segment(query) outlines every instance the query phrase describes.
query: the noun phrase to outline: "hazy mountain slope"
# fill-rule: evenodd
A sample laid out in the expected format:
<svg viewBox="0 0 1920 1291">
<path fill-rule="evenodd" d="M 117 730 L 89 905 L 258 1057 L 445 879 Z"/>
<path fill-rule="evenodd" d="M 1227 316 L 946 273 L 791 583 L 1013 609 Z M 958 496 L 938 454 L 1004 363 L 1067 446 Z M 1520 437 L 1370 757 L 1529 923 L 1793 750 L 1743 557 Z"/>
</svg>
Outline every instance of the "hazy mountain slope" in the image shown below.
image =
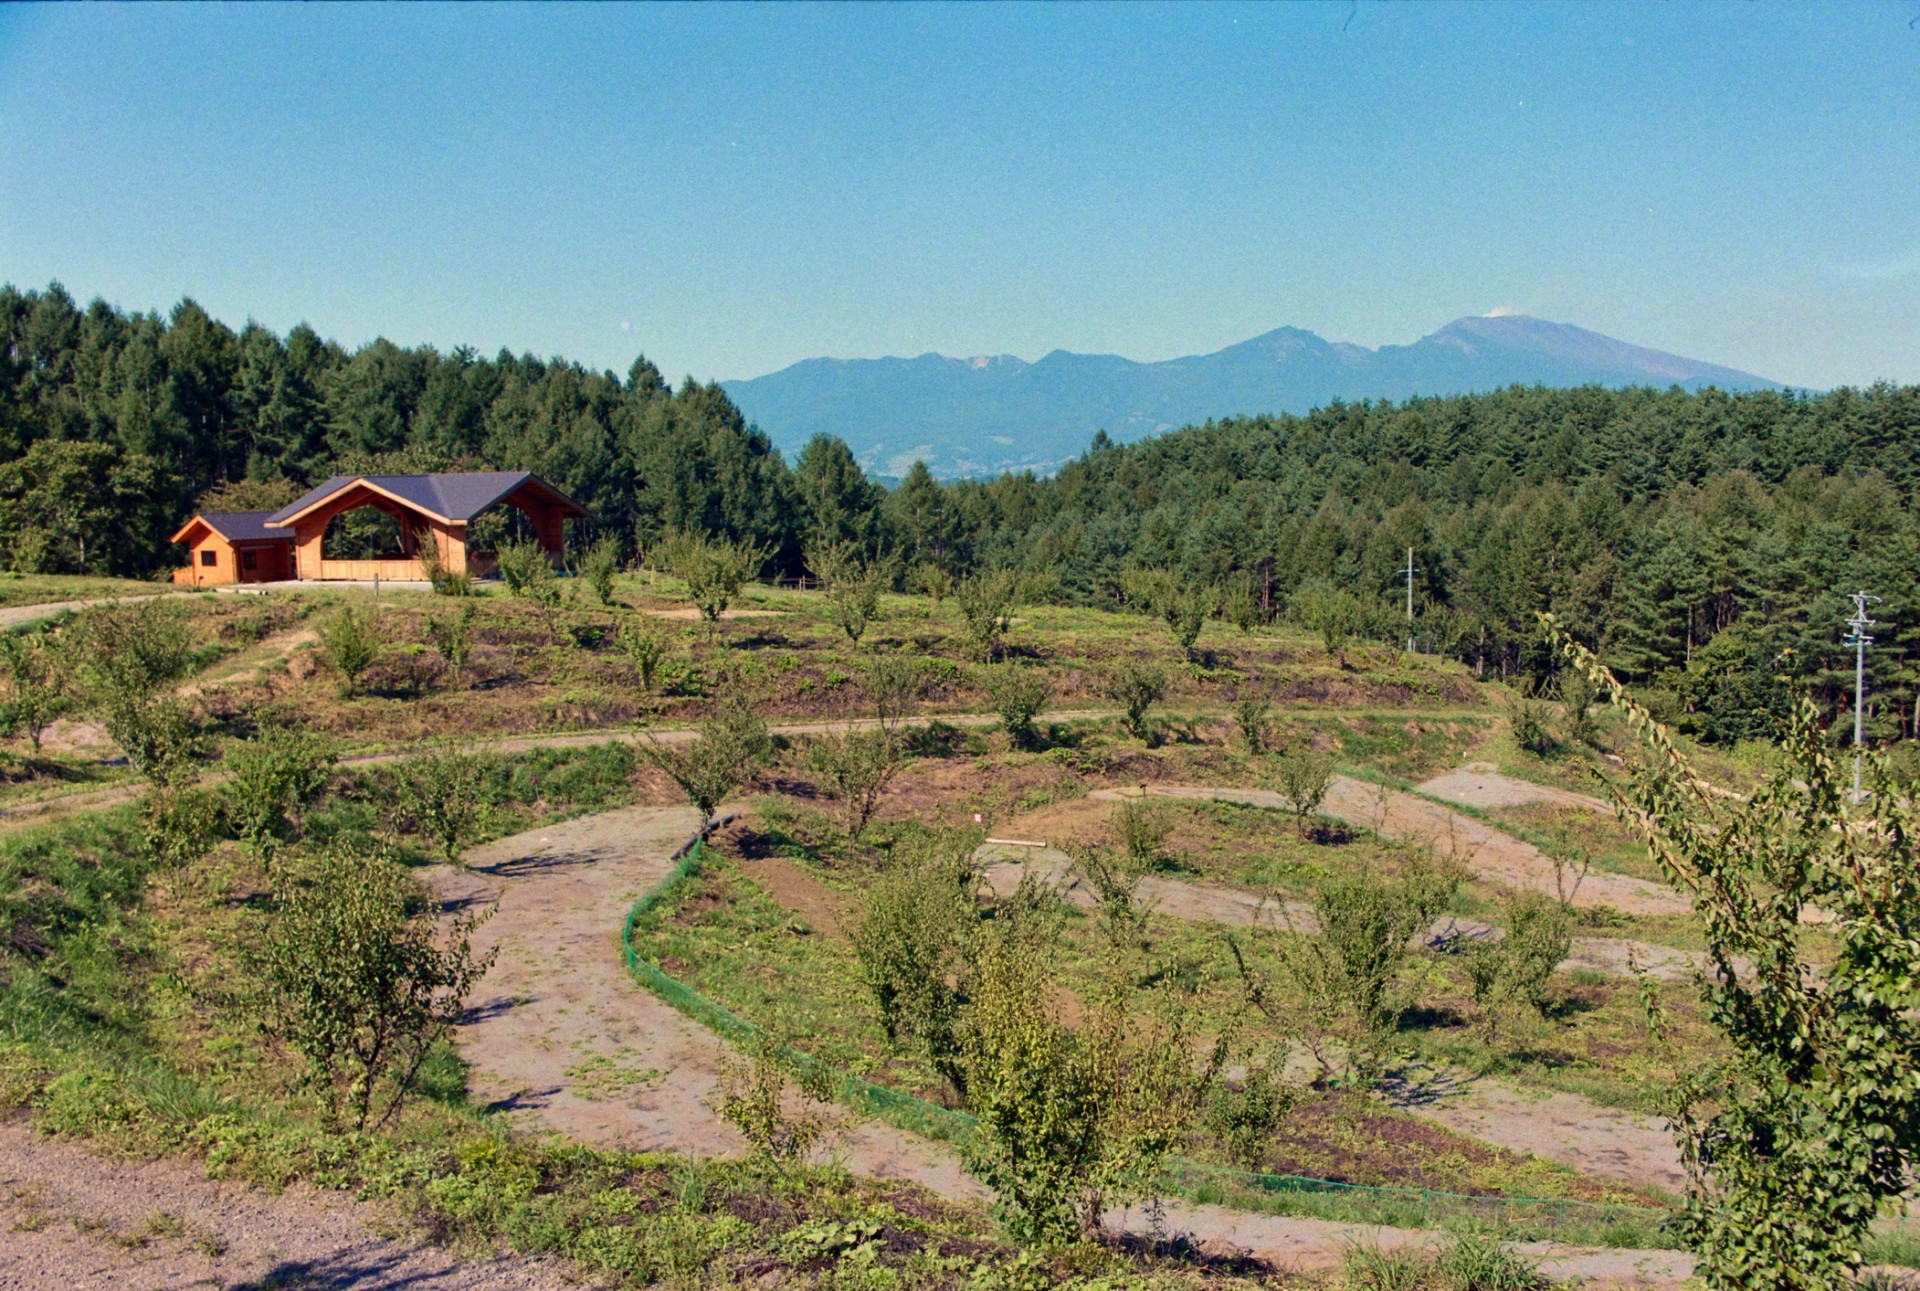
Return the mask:
<svg viewBox="0 0 1920 1291">
<path fill-rule="evenodd" d="M 1622 342 L 1578 327 L 1516 315 L 1462 318 L 1411 344 L 1373 349 L 1327 341 L 1302 328 L 1283 328 L 1213 353 L 1150 363 L 1057 350 L 1030 364 L 1011 356 L 959 359 L 937 355 L 857 360 L 811 359 L 759 378 L 722 383 L 732 399 L 791 457 L 810 436 L 824 431 L 844 438 L 868 471 L 897 476 L 918 456 L 943 476 L 1025 467 L 1045 469 L 1080 452 L 1099 428 L 1122 441 L 1226 415 L 1306 411 L 1334 400 L 1388 399 L 1489 390 L 1512 384 L 1777 388 L 1778 384 L 1756 375 Z"/>
</svg>

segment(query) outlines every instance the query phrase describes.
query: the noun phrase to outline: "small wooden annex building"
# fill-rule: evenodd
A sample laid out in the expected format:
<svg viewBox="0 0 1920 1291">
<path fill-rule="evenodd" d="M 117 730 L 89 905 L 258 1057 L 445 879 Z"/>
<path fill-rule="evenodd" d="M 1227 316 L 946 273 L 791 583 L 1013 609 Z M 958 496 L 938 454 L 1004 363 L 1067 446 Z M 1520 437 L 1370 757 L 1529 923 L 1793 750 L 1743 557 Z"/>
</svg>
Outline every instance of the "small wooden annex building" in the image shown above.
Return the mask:
<svg viewBox="0 0 1920 1291">
<path fill-rule="evenodd" d="M 211 512 L 195 515 L 170 540 L 187 545 L 189 564 L 172 572 L 174 583 L 200 585 L 281 581 L 292 577 L 292 538 L 286 533 L 264 526 L 272 512 Z"/>
<path fill-rule="evenodd" d="M 431 540 L 443 571 L 482 577 L 495 571 L 494 553 L 469 550 L 468 526 L 478 515 L 500 504 L 516 508 L 526 516 L 536 541 L 557 564 L 565 555 L 565 520 L 587 514 L 581 506 L 533 474 L 525 471 L 395 475 L 334 476 L 275 513 L 239 513 L 266 542 L 280 544 L 279 579 L 420 581 L 428 576 L 419 554 L 423 538 Z M 323 540 L 330 520 L 361 507 L 377 508 L 397 521 L 399 550 L 393 557 L 377 559 L 330 559 L 323 554 Z M 234 547 L 242 553 L 238 565 L 222 564 L 217 548 L 210 562 L 193 546 L 192 565 L 175 573 L 175 581 L 201 583 L 268 580 L 247 577 L 249 570 L 263 567 L 264 555 L 247 567 L 243 548 Z M 201 528 L 217 532 L 216 520 L 235 521 L 235 516 L 198 515 L 175 536 L 175 542 L 198 538 Z"/>
</svg>

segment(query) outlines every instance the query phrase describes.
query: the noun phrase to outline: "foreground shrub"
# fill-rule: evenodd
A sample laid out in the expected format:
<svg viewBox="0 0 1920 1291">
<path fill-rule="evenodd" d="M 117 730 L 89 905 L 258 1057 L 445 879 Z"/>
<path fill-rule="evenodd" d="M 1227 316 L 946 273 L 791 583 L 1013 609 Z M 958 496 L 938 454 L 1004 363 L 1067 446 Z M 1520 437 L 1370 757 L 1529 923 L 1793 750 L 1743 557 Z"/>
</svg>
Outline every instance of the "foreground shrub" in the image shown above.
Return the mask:
<svg viewBox="0 0 1920 1291">
<path fill-rule="evenodd" d="M 1677 1081 L 1665 1109 L 1675 1129 L 1688 1179 L 1683 1233 L 1701 1259 L 1699 1274 L 1713 1291 L 1820 1291 L 1852 1285 L 1875 1215 L 1900 1203 L 1920 1146 L 1920 914 L 1920 827 L 1913 783 L 1899 780 L 1878 756 L 1864 763 L 1865 800 L 1854 802 L 1848 768 L 1835 759 L 1812 701 L 1802 698 L 1782 733 L 1779 756 L 1764 783 L 1745 799 L 1725 796 L 1701 777 L 1667 732 L 1589 652 L 1556 634 L 1556 644 L 1625 716 L 1644 754 L 1618 801 L 1670 881 L 1690 897 L 1705 940 L 1709 966 L 1697 980 L 1706 1019 L 1726 1042 L 1719 1058 L 1669 1053 Z M 1664 1044 L 1669 1031 L 1656 992 L 1644 984 L 1654 1036 Z M 1823 913 L 1817 942 L 1810 939 L 1801 917 L 1816 908 Z"/>
<path fill-rule="evenodd" d="M 436 908 L 386 853 L 333 851 L 315 859 L 277 898 L 258 955 L 263 1026 L 269 1035 L 304 1058 L 307 1084 L 317 1095 L 330 1123 L 361 1129 L 387 1122 L 416 1088 L 423 1064 L 461 1015 L 466 995 L 492 963 L 493 951 L 476 957 L 470 944 L 477 916 L 455 916 L 443 938 L 437 927 Z"/>
</svg>

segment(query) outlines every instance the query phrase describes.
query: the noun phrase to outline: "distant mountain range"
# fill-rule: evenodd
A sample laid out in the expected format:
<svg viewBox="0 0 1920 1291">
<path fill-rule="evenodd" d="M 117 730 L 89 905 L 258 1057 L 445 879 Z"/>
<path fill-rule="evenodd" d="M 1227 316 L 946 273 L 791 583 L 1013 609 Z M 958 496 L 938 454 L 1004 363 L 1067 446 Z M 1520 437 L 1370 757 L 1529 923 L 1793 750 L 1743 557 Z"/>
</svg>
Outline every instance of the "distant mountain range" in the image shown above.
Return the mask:
<svg viewBox="0 0 1920 1291">
<path fill-rule="evenodd" d="M 1032 364 L 1007 355 L 960 359 L 929 353 L 916 358 L 808 359 L 763 377 L 722 383 L 744 414 L 769 434 L 790 460 L 814 433 L 830 433 L 846 441 L 869 473 L 897 478 L 918 458 L 943 477 L 984 474 L 1027 468 L 1045 472 L 1083 451 L 1098 429 L 1125 442 L 1177 427 L 1235 414 L 1302 413 L 1331 402 L 1466 393 L 1519 384 L 1684 387 L 1742 390 L 1782 388 L 1761 376 L 1622 342 L 1578 327 L 1514 314 L 1459 318 L 1411 345 L 1370 348 L 1328 341 L 1309 331 L 1288 326 L 1214 353 L 1149 363 L 1056 350 Z"/>
</svg>

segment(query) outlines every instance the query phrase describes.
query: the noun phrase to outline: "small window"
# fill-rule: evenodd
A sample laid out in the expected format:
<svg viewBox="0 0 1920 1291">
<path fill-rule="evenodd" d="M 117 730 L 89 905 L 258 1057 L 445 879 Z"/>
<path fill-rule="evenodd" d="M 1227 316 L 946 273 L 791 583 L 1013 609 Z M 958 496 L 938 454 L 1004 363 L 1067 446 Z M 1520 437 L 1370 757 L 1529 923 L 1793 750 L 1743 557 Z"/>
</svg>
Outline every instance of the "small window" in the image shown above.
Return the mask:
<svg viewBox="0 0 1920 1291">
<path fill-rule="evenodd" d="M 200 552 L 200 565 L 209 567 L 217 564 L 217 557 L 216 552 L 211 549 L 205 549 Z"/>
<path fill-rule="evenodd" d="M 257 566 L 257 555 L 255 551 L 248 550 L 241 553 L 241 567 L 246 570 L 254 570 Z"/>
</svg>

